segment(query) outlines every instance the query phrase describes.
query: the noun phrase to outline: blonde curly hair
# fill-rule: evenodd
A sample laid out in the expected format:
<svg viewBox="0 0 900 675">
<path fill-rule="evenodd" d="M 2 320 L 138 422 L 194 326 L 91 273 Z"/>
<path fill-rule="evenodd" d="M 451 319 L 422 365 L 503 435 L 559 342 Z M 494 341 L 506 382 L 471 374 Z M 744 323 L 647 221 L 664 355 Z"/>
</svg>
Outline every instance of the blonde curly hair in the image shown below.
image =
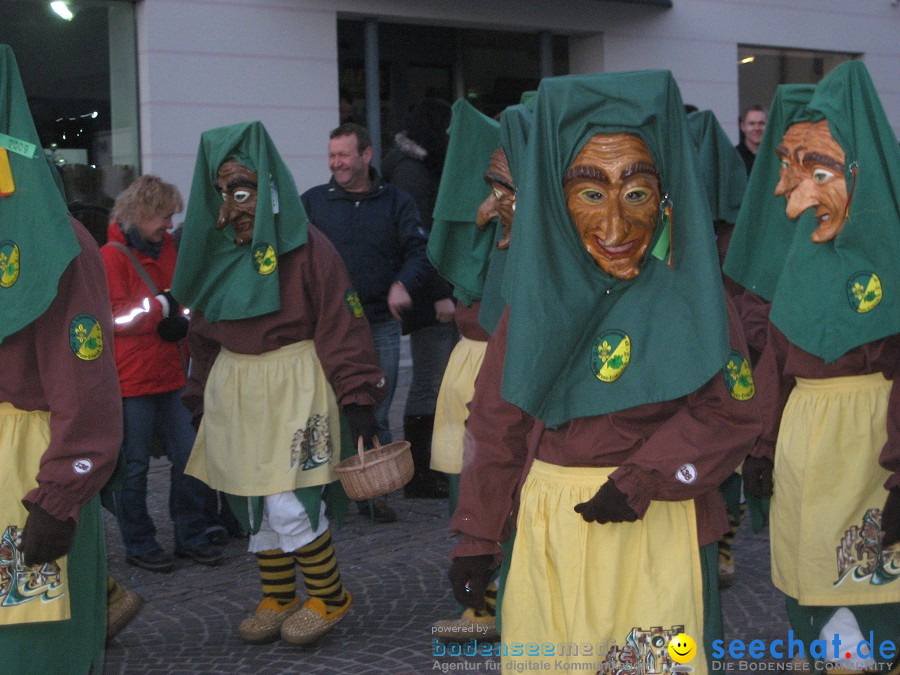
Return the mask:
<svg viewBox="0 0 900 675">
<path fill-rule="evenodd" d="M 127 188 L 118 196 L 112 209 L 111 218 L 120 224 L 124 231 L 128 231 L 141 222 L 162 215 L 168 215 L 182 211 L 184 207 L 183 200 L 179 191 L 175 185 L 165 182 L 155 175 L 147 174 L 140 177 Z"/>
</svg>

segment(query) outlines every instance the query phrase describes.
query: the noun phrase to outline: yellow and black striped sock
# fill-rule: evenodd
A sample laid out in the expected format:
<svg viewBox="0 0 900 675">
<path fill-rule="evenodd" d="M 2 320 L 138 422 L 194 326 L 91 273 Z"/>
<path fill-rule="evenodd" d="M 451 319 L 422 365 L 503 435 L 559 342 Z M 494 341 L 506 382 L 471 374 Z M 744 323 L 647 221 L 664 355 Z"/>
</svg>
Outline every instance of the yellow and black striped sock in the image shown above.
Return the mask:
<svg viewBox="0 0 900 675">
<path fill-rule="evenodd" d="M 296 592 L 296 578 L 294 558 L 280 549 L 273 549 L 255 553 L 259 569 L 263 596 L 275 598 L 280 604 L 286 604 L 295 598 Z"/>
<path fill-rule="evenodd" d="M 320 598 L 330 612 L 343 607 L 346 599 L 331 539 L 330 530 L 326 531 L 312 542 L 294 552 L 294 558 L 299 566 L 307 590 L 310 596 Z"/>
<path fill-rule="evenodd" d="M 496 616 L 496 611 L 498 588 L 497 584 L 492 582 L 487 586 L 485 594 L 486 608 L 487 614 L 491 616 Z"/>
<path fill-rule="evenodd" d="M 729 523 L 729 530 L 724 533 L 718 544 L 718 552 L 727 560 L 732 560 L 732 546 L 735 538 L 740 526 L 742 516 L 746 510 L 746 505 L 741 503 L 738 515 L 734 515 L 731 511 L 727 512 Z"/>
</svg>

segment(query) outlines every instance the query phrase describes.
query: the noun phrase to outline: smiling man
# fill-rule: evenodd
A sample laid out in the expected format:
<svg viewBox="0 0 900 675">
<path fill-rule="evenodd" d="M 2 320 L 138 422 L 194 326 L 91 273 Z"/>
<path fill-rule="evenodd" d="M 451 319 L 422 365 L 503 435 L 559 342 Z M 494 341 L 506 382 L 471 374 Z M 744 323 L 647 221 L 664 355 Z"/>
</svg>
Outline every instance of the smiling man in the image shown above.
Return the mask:
<svg viewBox="0 0 900 675">
<path fill-rule="evenodd" d="M 387 395 L 376 411 L 379 441 L 383 444 L 391 441 L 389 414 L 399 371 L 401 316 L 412 307 L 411 293 L 421 288 L 430 273 L 425 250 L 427 236 L 412 196 L 404 190 L 385 182 L 371 164 L 373 152 L 368 131 L 358 124 L 346 123 L 331 131 L 328 147 L 328 164 L 332 177 L 328 183 L 311 188 L 302 194 L 302 201 L 311 222 L 322 231 L 338 251 L 346 266 L 371 328 L 380 365 L 387 378 Z M 374 519 L 378 522 L 393 522 L 397 514 L 382 500 L 375 500 Z M 368 503 L 360 503 L 361 512 L 368 509 Z"/>
<path fill-rule="evenodd" d="M 751 377 L 739 382 L 746 351 L 735 315 L 727 315 L 707 202 L 700 183 L 680 95 L 670 73 L 659 71 L 548 78 L 539 87 L 523 170 L 518 177 L 514 240 L 503 286 L 509 304 L 489 342 L 470 407 L 459 503 L 450 526 L 462 535 L 449 574 L 458 602 L 481 608 L 485 585 L 515 522 L 516 536 L 502 610 L 502 636 L 505 644 L 624 644 L 661 625 L 667 640 L 682 632 L 698 636 L 697 672 L 706 672 L 705 644 L 720 632 L 717 587 L 701 580 L 715 578 L 717 540 L 729 525 L 716 486 L 737 467 L 757 431 Z M 581 669 L 587 660 L 613 671 L 628 659 L 618 648 L 591 656 L 544 654 L 547 668 Z M 656 652 L 639 657 L 649 664 Z"/>
<path fill-rule="evenodd" d="M 742 133 L 742 140 L 736 147 L 744 162 L 748 176 L 751 171 L 762 140 L 768 117 L 768 112 L 761 105 L 755 104 L 745 109 L 740 119 L 740 129 Z"/>
</svg>

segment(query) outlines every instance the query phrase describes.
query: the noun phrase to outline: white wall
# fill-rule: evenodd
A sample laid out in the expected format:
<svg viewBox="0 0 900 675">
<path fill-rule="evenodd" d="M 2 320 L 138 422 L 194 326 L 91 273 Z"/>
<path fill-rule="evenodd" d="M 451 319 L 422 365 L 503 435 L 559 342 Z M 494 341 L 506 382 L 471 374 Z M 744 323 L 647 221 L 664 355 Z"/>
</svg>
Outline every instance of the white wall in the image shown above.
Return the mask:
<svg viewBox="0 0 900 675">
<path fill-rule="evenodd" d="M 862 53 L 895 132 L 900 132 L 900 9 L 888 0 L 861 0 L 851 3 L 841 0 L 792 0 L 786 3 L 767 0 L 673 0 L 674 9 L 642 17 L 630 11 L 628 5 L 610 3 L 607 18 L 610 28 L 604 30 L 603 62 L 607 71 L 647 68 L 669 68 L 681 87 L 683 99 L 700 107 L 712 109 L 727 132 L 737 141 L 738 95 L 737 44 L 746 44 L 814 50 Z"/>
<path fill-rule="evenodd" d="M 139 0 L 137 17 L 143 171 L 158 173 L 188 192 L 200 132 L 211 127 L 254 119 L 262 119 L 291 170 L 301 191 L 326 179 L 327 132 L 337 123 L 336 19 L 372 17 L 389 21 L 528 31 L 543 29 L 572 36 L 570 60 L 573 72 L 667 68 L 673 71 L 685 101 L 713 110 L 728 133 L 737 141 L 738 91 L 737 44 L 863 53 L 895 132 L 900 131 L 900 12 L 889 0 L 789 0 L 674 0 L 672 10 L 605 0 L 253 0 Z"/>
<path fill-rule="evenodd" d="M 335 13 L 306 7 L 307 3 L 284 0 L 143 0 L 137 10 L 142 172 L 155 173 L 179 186 L 187 198 L 201 132 L 215 127 L 261 119 L 301 190 L 327 179 L 327 132 L 338 123 L 338 98 Z"/>
</svg>

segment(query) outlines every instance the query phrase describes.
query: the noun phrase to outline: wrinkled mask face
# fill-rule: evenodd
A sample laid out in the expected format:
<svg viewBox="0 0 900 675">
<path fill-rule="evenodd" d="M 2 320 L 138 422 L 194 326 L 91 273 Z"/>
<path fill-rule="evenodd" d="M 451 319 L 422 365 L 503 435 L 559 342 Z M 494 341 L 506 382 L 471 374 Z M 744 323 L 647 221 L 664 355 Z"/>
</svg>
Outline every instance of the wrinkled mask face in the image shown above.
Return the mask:
<svg viewBox="0 0 900 675">
<path fill-rule="evenodd" d="M 484 175 L 484 180 L 491 187 L 491 192 L 478 208 L 476 222 L 479 228 L 484 229 L 494 218 L 499 219 L 502 229 L 502 236 L 495 245 L 501 250 L 509 247 L 516 199 L 516 190 L 514 186 L 507 156 L 503 147 L 498 147 L 494 152 L 489 163 L 488 169 Z"/>
<path fill-rule="evenodd" d="M 564 176 L 563 184 L 568 210 L 585 248 L 600 268 L 617 279 L 629 280 L 639 275 L 641 261 L 653 237 L 657 225 L 661 194 L 658 171 L 652 157 L 641 139 L 631 134 L 596 134 L 583 147 Z"/>
<path fill-rule="evenodd" d="M 845 152 L 832 136 L 825 119 L 815 123 L 801 122 L 789 127 L 776 150 L 781 162 L 780 177 L 774 194 L 787 197 L 786 213 L 790 219 L 795 220 L 807 209 L 813 208 L 818 225 L 811 237 L 812 242 L 821 243 L 833 240 L 843 228 L 847 203 L 847 190 L 845 176 Z"/>
<path fill-rule="evenodd" d="M 257 174 L 235 160 L 231 159 L 224 162 L 218 170 L 215 187 L 222 197 L 223 201 L 216 224 L 216 229 L 221 230 L 230 223 L 235 233 L 235 243 L 243 246 L 252 242 L 257 201 Z"/>
</svg>

